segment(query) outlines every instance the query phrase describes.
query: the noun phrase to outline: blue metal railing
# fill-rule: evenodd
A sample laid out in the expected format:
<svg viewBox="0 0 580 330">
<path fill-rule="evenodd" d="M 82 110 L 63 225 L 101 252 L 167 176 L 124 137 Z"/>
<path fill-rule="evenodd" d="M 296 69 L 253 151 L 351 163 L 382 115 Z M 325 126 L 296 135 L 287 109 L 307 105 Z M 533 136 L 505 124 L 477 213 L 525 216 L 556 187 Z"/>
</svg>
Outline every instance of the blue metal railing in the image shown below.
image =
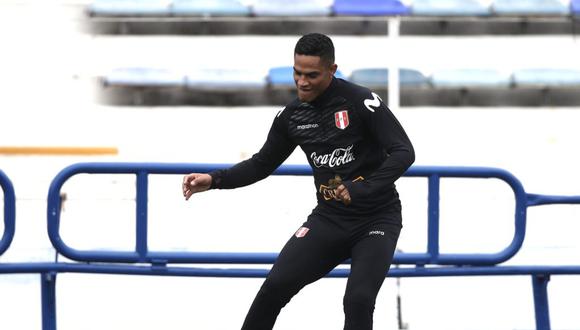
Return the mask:
<svg viewBox="0 0 580 330">
<path fill-rule="evenodd" d="M 66 272 L 73 273 L 216 277 L 266 277 L 269 269 L 193 267 L 168 266 L 175 263 L 202 264 L 272 264 L 277 257 L 277 253 L 177 252 L 150 251 L 148 247 L 148 189 L 149 175 L 166 174 L 185 174 L 191 172 L 205 172 L 231 166 L 227 164 L 174 164 L 152 163 L 82 163 L 69 166 L 56 175 L 49 188 L 47 208 L 47 228 L 50 240 L 57 252 L 77 262 L 15 263 L 0 264 L 0 273 L 41 273 L 42 312 L 43 330 L 56 330 L 56 290 L 55 283 L 57 274 Z M 414 166 L 404 174 L 408 177 L 426 177 L 428 186 L 428 215 L 427 248 L 424 253 L 396 253 L 394 263 L 413 265 L 404 267 L 394 267 L 388 272 L 390 277 L 480 276 L 509 275 L 532 275 L 532 281 L 537 329 L 550 330 L 547 287 L 551 275 L 580 274 L 580 266 L 513 266 L 497 265 L 515 256 L 521 247 L 525 236 L 527 207 L 549 204 L 580 204 L 580 196 L 552 196 L 526 193 L 521 183 L 510 173 L 502 169 L 477 167 L 430 167 Z M 135 250 L 129 251 L 78 250 L 67 245 L 60 236 L 60 224 L 61 188 L 66 181 L 75 175 L 84 173 L 93 174 L 134 174 L 136 178 L 136 207 Z M 515 204 L 514 221 L 514 235 L 509 245 L 498 253 L 440 253 L 439 248 L 439 214 L 440 182 L 441 178 L 497 178 L 508 184 L 514 193 Z M 312 175 L 309 166 L 285 165 L 275 171 L 274 175 Z M 337 268 L 330 273 L 328 277 L 348 277 L 349 269 Z"/>
<path fill-rule="evenodd" d="M 2 255 L 9 247 L 13 239 L 15 232 L 15 194 L 14 189 L 12 183 L 8 177 L 6 176 L 4 172 L 0 170 L 0 187 L 2 188 L 4 197 L 4 232 L 0 241 L 0 255 Z"/>
<path fill-rule="evenodd" d="M 147 247 L 147 200 L 148 174 L 183 174 L 191 172 L 205 172 L 230 166 L 222 164 L 194 164 L 126 163 L 84 163 L 69 166 L 60 172 L 53 180 L 48 195 L 48 232 L 52 243 L 59 253 L 73 260 L 89 262 L 160 263 L 235 263 L 270 264 L 276 259 L 276 253 L 221 253 L 171 252 L 149 251 Z M 464 167 L 423 167 L 417 166 L 408 170 L 405 176 L 428 178 L 428 247 L 426 253 L 398 253 L 395 257 L 395 263 L 402 264 L 469 265 L 488 265 L 501 263 L 509 259 L 517 253 L 523 243 L 525 232 L 526 209 L 529 204 L 527 195 L 518 179 L 505 170 L 494 168 Z M 81 251 L 68 246 L 59 235 L 60 211 L 60 188 L 72 176 L 80 173 L 103 174 L 107 173 L 136 174 L 136 246 L 134 251 Z M 462 254 L 440 253 L 439 248 L 439 181 L 443 177 L 454 178 L 497 178 L 506 182 L 514 192 L 515 204 L 515 232 L 511 243 L 503 250 L 497 253 L 485 254 Z M 310 167 L 301 165 L 287 165 L 279 168 L 274 175 L 312 175 Z M 536 200 L 537 195 L 533 195 Z"/>
</svg>

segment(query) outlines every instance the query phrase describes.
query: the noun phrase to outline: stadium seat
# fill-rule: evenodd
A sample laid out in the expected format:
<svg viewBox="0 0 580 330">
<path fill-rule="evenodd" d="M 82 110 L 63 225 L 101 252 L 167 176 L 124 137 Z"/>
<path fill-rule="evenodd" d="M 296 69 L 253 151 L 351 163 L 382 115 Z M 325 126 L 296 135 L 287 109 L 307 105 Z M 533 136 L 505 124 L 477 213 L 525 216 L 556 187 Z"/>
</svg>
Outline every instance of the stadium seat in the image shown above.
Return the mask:
<svg viewBox="0 0 580 330">
<path fill-rule="evenodd" d="M 186 75 L 186 85 L 188 88 L 202 90 L 223 91 L 261 89 L 266 86 L 266 78 L 264 73 L 257 71 L 249 70 L 227 69 L 202 69 Z"/>
<path fill-rule="evenodd" d="M 166 16 L 170 15 L 170 8 L 171 4 L 169 0 L 94 0 L 88 5 L 87 10 L 89 15 L 100 16 Z"/>
<path fill-rule="evenodd" d="M 333 11 L 335 15 L 340 16 L 383 16 L 406 15 L 410 13 L 410 9 L 398 0 L 335 0 L 333 6 Z"/>
<path fill-rule="evenodd" d="M 177 16 L 249 16 L 251 12 L 249 6 L 243 4 L 237 0 L 174 0 L 171 12 Z"/>
<path fill-rule="evenodd" d="M 295 84 L 293 77 L 293 67 L 286 66 L 288 67 L 277 67 L 269 69 L 268 78 L 268 83 L 274 86 L 293 87 Z"/>
<path fill-rule="evenodd" d="M 494 0 L 492 4 L 492 11 L 498 15 L 566 15 L 570 14 L 570 8 L 568 3 L 564 3 L 560 0 Z"/>
<path fill-rule="evenodd" d="M 543 68 L 534 68 L 532 69 L 523 69 L 514 71 L 512 77 L 515 87 L 580 87 L 580 70 L 576 69 L 565 69 Z"/>
<path fill-rule="evenodd" d="M 389 69 L 385 68 L 367 68 L 363 69 L 357 69 L 352 72 L 350 76 L 350 81 L 370 88 L 387 88 L 389 81 Z M 428 79 L 419 71 L 412 69 L 403 69 L 399 69 L 399 79 L 401 87 L 423 87 L 428 86 Z"/>
<path fill-rule="evenodd" d="M 411 6 L 413 15 L 424 16 L 485 16 L 490 15 L 490 7 L 477 0 L 413 0 Z"/>
<path fill-rule="evenodd" d="M 511 82 L 509 74 L 505 74 L 495 70 L 487 69 L 453 69 L 451 70 L 445 70 L 434 72 L 431 76 L 431 82 L 434 88 L 504 88 L 510 86 Z"/>
<path fill-rule="evenodd" d="M 571 13 L 576 16 L 580 16 L 580 0 L 572 0 L 570 4 Z"/>
<path fill-rule="evenodd" d="M 174 72 L 170 70 L 164 69 L 137 67 L 131 68 L 121 68 L 113 70 L 112 72 L 103 77 L 103 84 L 110 86 L 132 86 L 139 87 L 143 86 L 160 87 L 183 86 L 185 85 L 185 75 Z"/>
<path fill-rule="evenodd" d="M 291 1 L 285 0 L 256 0 L 252 6 L 252 12 L 257 16 L 328 16 L 331 12 L 331 5 L 328 1 L 314 0 L 295 0 Z"/>
<path fill-rule="evenodd" d="M 293 75 L 293 67 L 289 66 L 282 67 L 277 67 L 269 69 L 267 80 L 270 85 L 274 87 L 282 87 L 286 88 L 295 86 Z M 334 76 L 338 78 L 345 79 L 347 78 L 339 69 Z"/>
</svg>

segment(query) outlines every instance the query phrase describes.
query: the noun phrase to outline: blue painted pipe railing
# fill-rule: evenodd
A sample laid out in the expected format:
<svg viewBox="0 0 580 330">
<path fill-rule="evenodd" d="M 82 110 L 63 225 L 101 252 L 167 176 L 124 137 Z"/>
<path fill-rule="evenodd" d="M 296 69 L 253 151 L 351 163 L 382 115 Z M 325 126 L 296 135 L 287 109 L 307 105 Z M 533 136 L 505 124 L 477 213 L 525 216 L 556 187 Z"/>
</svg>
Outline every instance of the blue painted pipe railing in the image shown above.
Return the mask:
<svg viewBox="0 0 580 330">
<path fill-rule="evenodd" d="M 53 180 L 48 195 L 48 232 L 52 243 L 59 253 L 73 260 L 91 262 L 151 263 L 155 264 L 176 263 L 237 263 L 270 264 L 276 259 L 276 253 L 249 253 L 175 252 L 149 251 L 147 245 L 147 197 L 148 175 L 153 174 L 183 174 L 191 172 L 206 172 L 230 166 L 229 164 L 174 164 L 152 163 L 82 163 L 72 165 L 62 170 Z M 411 168 L 404 174 L 408 177 L 426 177 L 428 181 L 428 225 L 427 250 L 423 253 L 396 253 L 394 262 L 398 264 L 467 265 L 490 265 L 502 263 L 514 256 L 519 251 L 525 236 L 527 206 L 558 202 L 560 197 L 527 194 L 519 180 L 510 173 L 499 168 L 416 166 Z M 107 173 L 136 174 L 136 246 L 134 251 L 82 251 L 69 246 L 62 239 L 59 232 L 60 214 L 60 189 L 69 178 L 80 173 L 102 174 Z M 494 253 L 467 254 L 455 253 L 440 253 L 439 248 L 439 200 L 440 196 L 439 185 L 441 178 L 497 178 L 507 183 L 514 192 L 515 203 L 514 222 L 515 231 L 511 243 L 501 251 Z M 274 175 L 312 175 L 310 167 L 301 165 L 284 165 L 275 171 Z M 580 197 L 571 196 L 564 200 L 568 203 L 580 202 Z"/>
<path fill-rule="evenodd" d="M 4 208 L 3 212 L 4 220 L 4 231 L 1 239 L 0 240 L 0 255 L 2 255 L 9 247 L 13 239 L 15 232 L 15 195 L 14 188 L 10 180 L 3 171 L 0 170 L 0 186 L 3 190 L 4 202 Z"/>
<path fill-rule="evenodd" d="M 149 251 L 147 241 L 148 231 L 147 220 L 148 176 L 159 174 L 183 174 L 191 172 L 205 172 L 230 166 L 229 164 L 173 164 L 151 163 L 83 163 L 72 165 L 62 170 L 53 180 L 49 188 L 47 208 L 47 228 L 50 240 L 57 252 L 73 260 L 84 262 L 0 263 L 0 273 L 41 273 L 42 325 L 43 330 L 56 330 L 56 278 L 58 273 L 82 273 L 171 276 L 226 277 L 265 277 L 270 269 L 191 267 L 168 266 L 172 263 L 270 264 L 278 257 L 276 253 L 214 253 Z M 535 310 L 536 326 L 537 330 L 550 330 L 547 285 L 551 275 L 580 275 L 580 266 L 504 266 L 498 265 L 514 256 L 521 248 L 525 235 L 527 207 L 550 204 L 580 204 L 580 196 L 561 196 L 530 194 L 526 193 L 521 183 L 510 173 L 502 169 L 477 167 L 450 167 L 416 166 L 409 169 L 404 176 L 427 178 L 428 190 L 428 227 L 427 248 L 424 253 L 396 253 L 394 263 L 414 266 L 393 267 L 387 274 L 391 277 L 481 276 L 508 275 L 531 275 Z M 134 251 L 111 251 L 79 250 L 69 246 L 61 239 L 59 230 L 61 198 L 60 191 L 64 183 L 73 176 L 80 173 L 99 174 L 136 174 L 136 245 Z M 495 178 L 506 182 L 514 193 L 515 204 L 514 221 L 514 235 L 509 245 L 499 252 L 483 254 L 447 254 L 439 252 L 439 217 L 440 179 L 447 178 Z M 0 246 L 8 247 L 14 234 L 14 193 L 11 182 L 0 171 L 0 183 L 5 192 L 5 232 Z M 312 175 L 309 166 L 288 165 L 275 170 L 275 175 Z M 347 277 L 350 270 L 343 268 L 336 268 L 327 277 Z M 151 265 L 137 265 L 133 263 L 147 263 Z"/>
</svg>

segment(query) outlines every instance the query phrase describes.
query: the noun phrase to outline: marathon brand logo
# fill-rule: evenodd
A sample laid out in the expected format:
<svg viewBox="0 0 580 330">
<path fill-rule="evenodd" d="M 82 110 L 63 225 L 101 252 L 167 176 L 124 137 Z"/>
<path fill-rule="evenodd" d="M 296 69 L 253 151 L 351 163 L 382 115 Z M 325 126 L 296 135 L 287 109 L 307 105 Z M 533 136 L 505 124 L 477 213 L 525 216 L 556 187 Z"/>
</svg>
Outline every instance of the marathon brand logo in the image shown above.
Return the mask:
<svg viewBox="0 0 580 330">
<path fill-rule="evenodd" d="M 312 124 L 297 125 L 297 130 L 302 130 L 318 128 L 319 126 L 319 124 L 315 123 L 310 123 Z"/>
<path fill-rule="evenodd" d="M 320 155 L 315 152 L 311 153 L 310 157 L 314 165 L 318 168 L 323 167 L 332 168 L 339 167 L 343 165 L 347 164 L 355 160 L 354 154 L 352 150 L 353 148 L 353 144 L 345 148 L 338 148 L 334 150 L 330 153 Z"/>
<path fill-rule="evenodd" d="M 349 125 L 349 119 L 348 112 L 347 110 L 344 110 L 337 112 L 334 114 L 335 118 L 335 123 L 336 127 L 342 130 L 346 129 Z"/>
</svg>

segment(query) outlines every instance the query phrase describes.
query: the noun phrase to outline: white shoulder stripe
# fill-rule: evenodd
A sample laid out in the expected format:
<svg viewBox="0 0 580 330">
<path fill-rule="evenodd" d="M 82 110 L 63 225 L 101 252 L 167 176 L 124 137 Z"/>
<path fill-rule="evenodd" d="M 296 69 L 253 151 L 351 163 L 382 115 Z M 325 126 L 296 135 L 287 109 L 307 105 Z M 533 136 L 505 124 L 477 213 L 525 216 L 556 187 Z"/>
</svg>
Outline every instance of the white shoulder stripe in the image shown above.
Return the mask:
<svg viewBox="0 0 580 330">
<path fill-rule="evenodd" d="M 283 113 L 286 108 L 285 108 L 281 110 L 277 113 L 276 118 L 277 118 Z"/>
</svg>

